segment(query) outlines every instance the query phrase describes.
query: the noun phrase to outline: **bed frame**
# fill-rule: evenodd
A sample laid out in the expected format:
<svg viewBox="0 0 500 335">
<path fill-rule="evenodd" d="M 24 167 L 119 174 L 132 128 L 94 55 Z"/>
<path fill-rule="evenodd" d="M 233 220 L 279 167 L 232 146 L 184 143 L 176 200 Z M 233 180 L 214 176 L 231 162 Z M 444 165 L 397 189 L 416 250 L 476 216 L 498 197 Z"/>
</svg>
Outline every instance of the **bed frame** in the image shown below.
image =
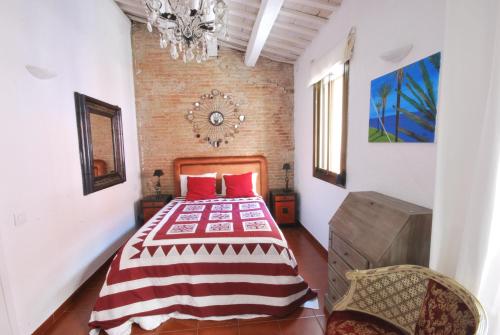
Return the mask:
<svg viewBox="0 0 500 335">
<path fill-rule="evenodd" d="M 180 174 L 201 174 L 211 172 L 217 172 L 216 185 L 217 193 L 221 192 L 221 181 L 223 173 L 232 174 L 239 174 L 249 172 L 258 172 L 257 185 L 257 191 L 264 199 L 267 203 L 268 195 L 268 178 L 267 159 L 263 156 L 258 155 L 254 156 L 235 156 L 213 157 L 200 157 L 180 158 L 174 159 L 174 184 L 175 196 L 180 196 Z"/>
</svg>

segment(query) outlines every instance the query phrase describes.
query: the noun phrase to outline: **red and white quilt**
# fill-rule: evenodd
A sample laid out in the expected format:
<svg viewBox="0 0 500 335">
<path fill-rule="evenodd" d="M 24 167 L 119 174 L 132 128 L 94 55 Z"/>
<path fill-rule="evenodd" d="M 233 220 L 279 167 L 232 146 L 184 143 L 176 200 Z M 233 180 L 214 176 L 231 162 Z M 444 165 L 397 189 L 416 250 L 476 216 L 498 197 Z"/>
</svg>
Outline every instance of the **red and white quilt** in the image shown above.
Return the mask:
<svg viewBox="0 0 500 335">
<path fill-rule="evenodd" d="M 171 317 L 219 320 L 235 318 L 249 318 L 266 315 L 285 316 L 316 295 L 299 275 L 296 261 L 282 233 L 272 218 L 261 197 L 231 199 L 225 198 L 197 201 L 186 201 L 182 198 L 178 198 L 168 204 L 137 232 L 118 252 L 111 265 L 90 319 L 91 334 L 97 334 L 101 328 L 111 335 L 130 334 L 132 322 L 138 323 L 143 329 L 153 329 Z"/>
</svg>

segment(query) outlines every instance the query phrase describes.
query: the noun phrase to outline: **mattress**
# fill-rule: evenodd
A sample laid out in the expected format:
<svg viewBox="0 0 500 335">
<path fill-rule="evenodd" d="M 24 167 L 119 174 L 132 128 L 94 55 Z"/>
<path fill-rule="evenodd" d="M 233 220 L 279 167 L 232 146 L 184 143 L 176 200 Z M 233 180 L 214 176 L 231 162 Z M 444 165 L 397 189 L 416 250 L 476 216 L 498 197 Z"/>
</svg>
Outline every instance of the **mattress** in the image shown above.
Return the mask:
<svg viewBox="0 0 500 335">
<path fill-rule="evenodd" d="M 285 316 L 316 296 L 299 274 L 296 261 L 280 229 L 271 216 L 262 197 L 245 198 L 221 198 L 188 202 L 183 198 L 175 198 L 136 232 L 117 253 L 111 264 L 90 319 L 91 334 L 98 334 L 101 328 L 111 335 L 130 335 L 132 323 L 137 323 L 142 329 L 151 330 L 170 318 L 186 318 L 207 320 L 244 319 L 265 316 Z"/>
</svg>

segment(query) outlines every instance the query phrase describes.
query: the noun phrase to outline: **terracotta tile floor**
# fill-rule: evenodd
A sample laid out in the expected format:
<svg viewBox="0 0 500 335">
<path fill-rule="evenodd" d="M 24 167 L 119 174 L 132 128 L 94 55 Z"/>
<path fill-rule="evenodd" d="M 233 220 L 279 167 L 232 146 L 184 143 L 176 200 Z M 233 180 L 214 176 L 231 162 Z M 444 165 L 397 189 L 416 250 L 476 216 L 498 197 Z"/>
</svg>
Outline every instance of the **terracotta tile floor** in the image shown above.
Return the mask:
<svg viewBox="0 0 500 335">
<path fill-rule="evenodd" d="M 287 227 L 282 229 L 299 265 L 299 272 L 309 284 L 312 289 L 317 290 L 320 302 L 320 310 L 302 309 L 284 318 L 263 318 L 248 320 L 212 321 L 180 320 L 170 319 L 154 331 L 145 331 L 134 325 L 132 334 L 198 335 L 320 335 L 324 333 L 325 316 L 324 303 L 324 297 L 327 287 L 327 261 L 321 247 L 306 233 L 302 227 Z M 88 334 L 89 329 L 87 324 L 91 310 L 96 299 L 105 276 L 105 271 L 101 270 L 96 273 L 85 285 L 83 289 L 72 300 L 68 308 L 45 335 L 81 335 Z"/>
</svg>

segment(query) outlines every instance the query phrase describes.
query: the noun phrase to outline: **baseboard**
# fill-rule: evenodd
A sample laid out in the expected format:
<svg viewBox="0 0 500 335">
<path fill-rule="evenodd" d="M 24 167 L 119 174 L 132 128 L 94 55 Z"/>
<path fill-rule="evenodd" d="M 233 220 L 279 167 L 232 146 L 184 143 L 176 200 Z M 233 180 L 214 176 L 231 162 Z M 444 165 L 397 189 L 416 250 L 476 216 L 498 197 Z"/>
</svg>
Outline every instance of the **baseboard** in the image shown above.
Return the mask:
<svg viewBox="0 0 500 335">
<path fill-rule="evenodd" d="M 66 311 L 67 311 L 73 297 L 81 292 L 81 291 L 87 283 L 93 276 L 92 274 L 85 282 L 80 285 L 78 289 L 69 297 L 43 322 L 31 335 L 41 335 L 45 334 L 62 315 Z M 94 272 L 94 274 L 109 267 L 113 258 L 116 254 L 114 253 L 108 260 Z"/>
<path fill-rule="evenodd" d="M 306 235 L 308 238 L 313 244 L 315 248 L 327 262 L 328 258 L 328 250 L 324 248 L 318 240 L 309 232 L 307 228 L 303 226 L 301 222 L 297 220 L 297 225 L 298 225 L 303 228 L 303 229 L 306 233 Z"/>
</svg>

